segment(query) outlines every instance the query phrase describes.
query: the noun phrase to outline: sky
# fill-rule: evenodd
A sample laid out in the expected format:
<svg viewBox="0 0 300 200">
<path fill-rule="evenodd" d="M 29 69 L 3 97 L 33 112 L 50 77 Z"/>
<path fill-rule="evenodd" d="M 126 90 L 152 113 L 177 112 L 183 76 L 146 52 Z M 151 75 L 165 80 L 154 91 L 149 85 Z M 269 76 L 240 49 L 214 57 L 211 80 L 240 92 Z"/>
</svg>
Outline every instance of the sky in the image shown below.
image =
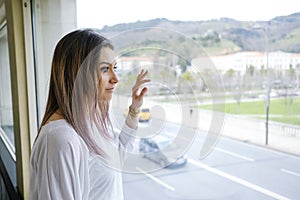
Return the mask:
<svg viewBox="0 0 300 200">
<path fill-rule="evenodd" d="M 232 19 L 243 21 L 256 21 L 261 20 L 266 21 L 278 16 L 283 16 L 292 14 L 300 11 L 300 0 L 247 0 L 163 0 L 81 0 L 77 0 L 77 19 L 79 28 L 87 27 L 96 28 L 102 28 L 106 25 L 110 26 L 121 23 L 129 23 L 139 21 L 137 20 L 144 21 L 157 18 L 166 18 L 170 20 L 191 21 L 198 21 L 215 19 L 219 19 L 223 17 L 234 18 Z"/>
</svg>

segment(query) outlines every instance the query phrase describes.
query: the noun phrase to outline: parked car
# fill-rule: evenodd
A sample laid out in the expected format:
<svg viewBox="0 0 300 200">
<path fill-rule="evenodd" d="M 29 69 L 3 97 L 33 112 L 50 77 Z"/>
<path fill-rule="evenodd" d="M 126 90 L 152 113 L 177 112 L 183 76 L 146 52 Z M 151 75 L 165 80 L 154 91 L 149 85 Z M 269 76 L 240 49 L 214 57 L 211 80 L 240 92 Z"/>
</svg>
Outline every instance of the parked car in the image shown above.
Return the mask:
<svg viewBox="0 0 300 200">
<path fill-rule="evenodd" d="M 162 167 L 172 169 L 181 167 L 185 166 L 187 162 L 187 158 L 185 155 L 176 157 L 177 158 L 171 158 L 166 156 L 161 149 L 164 149 L 164 147 L 168 148 L 169 145 L 172 145 L 171 142 L 170 138 L 164 136 L 156 135 L 153 139 L 149 138 L 142 138 L 140 139 L 139 148 L 140 153 L 144 158 L 148 159 L 161 166 Z"/>
</svg>

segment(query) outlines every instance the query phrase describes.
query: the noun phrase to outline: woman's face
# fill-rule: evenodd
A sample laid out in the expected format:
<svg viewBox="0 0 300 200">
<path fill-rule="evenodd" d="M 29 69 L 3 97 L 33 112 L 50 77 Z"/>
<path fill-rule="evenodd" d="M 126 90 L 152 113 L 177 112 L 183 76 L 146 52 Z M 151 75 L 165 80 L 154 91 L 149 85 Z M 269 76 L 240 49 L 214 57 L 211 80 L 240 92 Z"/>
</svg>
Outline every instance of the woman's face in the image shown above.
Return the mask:
<svg viewBox="0 0 300 200">
<path fill-rule="evenodd" d="M 113 50 L 109 47 L 103 47 L 100 55 L 99 62 L 101 78 L 100 79 L 100 100 L 107 101 L 111 100 L 115 87 L 119 80 L 115 72 L 116 68 L 116 64 L 115 57 Z"/>
</svg>

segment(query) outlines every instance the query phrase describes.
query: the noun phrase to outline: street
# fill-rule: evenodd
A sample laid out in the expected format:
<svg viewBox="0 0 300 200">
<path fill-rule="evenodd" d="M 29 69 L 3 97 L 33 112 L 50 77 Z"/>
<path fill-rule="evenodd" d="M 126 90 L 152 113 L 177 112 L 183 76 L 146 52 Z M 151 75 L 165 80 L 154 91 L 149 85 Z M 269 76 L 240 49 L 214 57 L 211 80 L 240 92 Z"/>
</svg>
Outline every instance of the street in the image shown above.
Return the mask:
<svg viewBox="0 0 300 200">
<path fill-rule="evenodd" d="M 300 185 L 300 158 L 298 157 L 265 148 L 230 139 L 225 137 L 221 137 L 211 153 L 203 159 L 199 159 L 199 152 L 206 133 L 199 133 L 194 141 L 186 153 L 188 157 L 188 164 L 182 168 L 178 169 L 161 169 L 154 172 L 148 172 L 140 168 L 136 169 L 141 172 L 137 174 L 124 173 L 124 189 L 125 199 L 131 200 L 150 199 L 159 199 L 163 200 L 168 199 L 300 199 L 300 190 L 298 189 Z M 176 124 L 168 123 L 165 128 L 175 131 Z M 192 128 L 184 127 L 183 131 L 188 134 L 194 131 Z"/>
<path fill-rule="evenodd" d="M 139 155 L 137 142 L 135 142 L 134 156 L 129 158 L 123 174 L 124 195 L 126 200 L 156 200 L 179 199 L 185 200 L 194 199 L 256 199 L 300 199 L 300 157 L 271 147 L 291 147 L 295 153 L 299 152 L 299 138 L 286 136 L 276 132 L 279 128 L 273 127 L 269 147 L 264 146 L 264 129 L 263 122 L 241 118 L 226 116 L 221 134 L 214 138 L 209 133 L 217 126 L 221 126 L 222 120 L 218 122 L 212 120 L 213 114 L 207 112 L 194 110 L 192 117 L 188 109 L 178 104 L 162 104 L 147 102 L 151 110 L 152 118 L 150 122 L 139 123 L 137 138 L 144 137 L 152 137 L 163 132 L 173 135 L 173 142 L 176 142 L 179 150 L 175 153 L 185 153 L 189 160 L 184 167 L 176 169 L 163 169 L 153 162 Z M 112 115 L 113 120 L 119 129 L 124 121 L 123 110 L 116 109 Z M 200 155 L 205 146 L 207 152 L 206 156 Z M 128 101 L 121 100 L 119 103 L 127 104 Z"/>
</svg>

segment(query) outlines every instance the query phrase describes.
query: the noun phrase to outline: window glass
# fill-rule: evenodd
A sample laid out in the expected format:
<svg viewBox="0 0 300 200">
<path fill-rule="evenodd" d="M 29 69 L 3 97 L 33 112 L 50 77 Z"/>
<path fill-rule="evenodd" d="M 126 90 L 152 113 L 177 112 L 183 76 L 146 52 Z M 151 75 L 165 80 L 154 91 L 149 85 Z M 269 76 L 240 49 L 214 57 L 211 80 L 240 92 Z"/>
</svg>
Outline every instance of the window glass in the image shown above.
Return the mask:
<svg viewBox="0 0 300 200">
<path fill-rule="evenodd" d="M 292 0 L 287 3 L 268 3 L 263 7 L 259 1 L 261 10 L 256 9 L 254 14 L 251 8 L 253 1 L 245 7 L 245 1 L 231 1 L 235 6 L 235 10 L 229 10 L 230 1 L 205 1 L 205 6 L 194 6 L 196 1 L 172 1 L 172 5 L 166 1 L 150 1 L 141 4 L 140 1 L 113 1 L 78 0 L 78 27 L 91 27 L 100 28 L 99 32 L 112 40 L 117 58 L 119 80 L 111 105 L 113 124 L 120 128 L 128 112 L 131 90 L 136 75 L 141 68 L 148 70 L 151 81 L 147 86 L 148 90 L 144 99 L 143 108 L 149 108 L 151 115 L 150 120 L 139 120 L 134 149 L 136 153 L 131 161 L 128 155 L 123 176 L 124 197 L 131 200 L 142 199 L 289 199 L 299 199 L 300 192 L 295 186 L 300 184 L 300 62 L 300 12 L 296 8 L 300 1 Z M 156 149 L 165 141 L 152 141 L 164 134 L 170 137 L 164 148 Z M 228 12 L 219 12 L 218 8 L 226 7 Z M 165 161 L 173 160 L 173 164 L 166 166 Z M 265 12 L 268 7 L 272 7 L 272 12 Z M 145 114 L 142 108 L 139 117 Z"/>
<path fill-rule="evenodd" d="M 14 152 L 15 151 L 14 144 L 13 121 L 12 101 L 11 86 L 10 72 L 9 57 L 8 44 L 7 35 L 7 31 L 6 26 L 3 26 L 0 30 L 0 74 L 1 78 L 0 79 L 0 123 L 2 131 L 2 139 L 6 141 L 8 148 Z"/>
<path fill-rule="evenodd" d="M 72 30 L 76 28 L 76 1 L 62 0 L 57 0 L 49 1 L 33 0 L 33 21 L 34 43 L 36 70 L 36 83 L 38 110 L 38 124 L 40 124 L 45 110 L 46 102 L 48 95 L 48 86 L 50 78 L 51 62 L 55 46 L 61 37 Z"/>
<path fill-rule="evenodd" d="M 10 64 L 9 61 L 9 54 L 8 45 L 7 30 L 6 23 L 0 29 L 0 157 L 7 171 L 8 175 L 14 186 L 16 186 L 16 165 L 14 135 L 13 113 L 12 106 L 11 80 Z"/>
</svg>

